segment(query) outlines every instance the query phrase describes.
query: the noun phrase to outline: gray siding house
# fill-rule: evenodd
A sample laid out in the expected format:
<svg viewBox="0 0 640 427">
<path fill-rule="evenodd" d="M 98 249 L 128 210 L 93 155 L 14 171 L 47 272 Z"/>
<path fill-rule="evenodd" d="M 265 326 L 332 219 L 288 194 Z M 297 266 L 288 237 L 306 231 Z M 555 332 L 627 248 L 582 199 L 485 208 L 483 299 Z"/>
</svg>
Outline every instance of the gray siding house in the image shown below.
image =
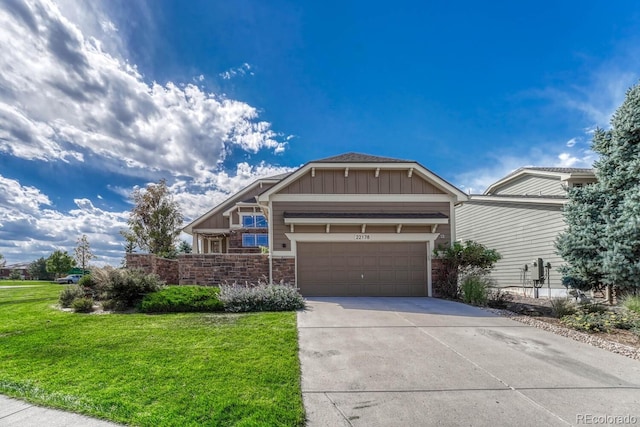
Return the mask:
<svg viewBox="0 0 640 427">
<path fill-rule="evenodd" d="M 503 257 L 496 265 L 491 275 L 499 287 L 529 296 L 533 295 L 533 262 L 539 258 L 551 265 L 548 278 L 539 292 L 541 296 L 557 296 L 565 293 L 558 268 L 564 261 L 556 252 L 554 244 L 556 238 L 565 228 L 561 209 L 566 202 L 566 188 L 583 186 L 596 181 L 593 169 L 570 168 L 526 167 L 516 171 L 493 184 L 481 195 L 470 195 L 469 200 L 456 206 L 456 234 L 459 241 L 473 240 L 498 251 Z"/>
</svg>

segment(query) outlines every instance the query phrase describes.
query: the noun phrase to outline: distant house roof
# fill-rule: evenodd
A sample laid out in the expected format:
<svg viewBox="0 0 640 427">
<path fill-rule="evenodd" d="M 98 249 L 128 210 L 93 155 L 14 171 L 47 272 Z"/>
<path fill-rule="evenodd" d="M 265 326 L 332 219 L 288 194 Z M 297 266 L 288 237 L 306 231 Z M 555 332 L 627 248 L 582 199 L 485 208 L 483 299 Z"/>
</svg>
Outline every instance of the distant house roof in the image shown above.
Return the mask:
<svg viewBox="0 0 640 427">
<path fill-rule="evenodd" d="M 339 155 L 313 161 L 310 163 L 411 163 L 416 162 L 411 160 L 405 160 L 394 158 L 383 157 L 370 155 L 361 153 L 350 152 Z"/>
<path fill-rule="evenodd" d="M 590 168 L 579 168 L 557 167 L 536 167 L 530 166 L 528 167 L 522 167 L 505 176 L 503 180 L 519 174 L 525 171 L 534 171 L 547 172 L 561 174 L 568 174 L 577 173 L 594 174 L 596 169 Z"/>
<path fill-rule="evenodd" d="M 578 168 L 556 167 L 540 167 L 529 166 L 525 167 L 522 167 L 514 171 L 492 184 L 485 190 L 484 195 L 492 195 L 496 189 L 504 185 L 525 175 L 532 175 L 556 177 L 563 181 L 575 178 L 595 178 L 595 169 L 591 168 Z"/>
</svg>

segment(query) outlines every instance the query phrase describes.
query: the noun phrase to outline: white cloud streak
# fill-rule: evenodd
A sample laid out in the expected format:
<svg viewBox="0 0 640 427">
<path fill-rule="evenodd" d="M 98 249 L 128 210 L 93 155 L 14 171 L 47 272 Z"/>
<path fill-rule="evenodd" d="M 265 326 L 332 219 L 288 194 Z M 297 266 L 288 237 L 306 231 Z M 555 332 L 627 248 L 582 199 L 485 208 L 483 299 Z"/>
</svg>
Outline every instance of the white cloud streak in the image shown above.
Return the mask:
<svg viewBox="0 0 640 427">
<path fill-rule="evenodd" d="M 218 75 L 225 80 L 229 80 L 235 77 L 240 76 L 244 76 L 248 74 L 254 76 L 251 65 L 247 63 L 243 63 L 242 65 L 238 67 L 232 68 L 221 73 Z"/>
</svg>

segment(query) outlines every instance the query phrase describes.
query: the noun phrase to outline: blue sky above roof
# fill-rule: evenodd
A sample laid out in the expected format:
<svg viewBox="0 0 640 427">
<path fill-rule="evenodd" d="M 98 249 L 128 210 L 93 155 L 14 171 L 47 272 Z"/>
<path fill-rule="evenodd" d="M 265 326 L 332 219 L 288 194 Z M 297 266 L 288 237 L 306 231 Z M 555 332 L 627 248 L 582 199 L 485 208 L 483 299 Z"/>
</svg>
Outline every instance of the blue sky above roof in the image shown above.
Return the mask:
<svg viewBox="0 0 640 427">
<path fill-rule="evenodd" d="M 197 217 L 234 192 L 258 178 L 287 172 L 307 162 L 349 152 L 414 160 L 465 191 L 481 192 L 485 187 L 521 166 L 590 167 L 595 157 L 588 149 L 593 129 L 607 126 L 611 115 L 639 76 L 640 6 L 635 1 L 499 2 L 364 2 L 228 1 L 130 1 L 13 0 L 0 4 L 0 41 L 8 48 L 0 59 L 0 251 L 11 262 L 30 261 L 59 248 L 72 251 L 77 238 L 86 233 L 103 263 L 117 264 L 123 253 L 119 232 L 126 220 L 131 190 L 166 177 L 188 220 Z"/>
</svg>

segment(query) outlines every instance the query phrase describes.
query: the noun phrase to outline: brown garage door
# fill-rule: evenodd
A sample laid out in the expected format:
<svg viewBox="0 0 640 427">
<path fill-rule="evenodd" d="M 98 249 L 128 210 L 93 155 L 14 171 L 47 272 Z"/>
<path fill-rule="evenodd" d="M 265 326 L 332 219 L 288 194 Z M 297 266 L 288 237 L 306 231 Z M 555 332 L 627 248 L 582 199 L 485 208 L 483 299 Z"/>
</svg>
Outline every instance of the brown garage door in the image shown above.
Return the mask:
<svg viewBox="0 0 640 427">
<path fill-rule="evenodd" d="M 348 243 L 297 243 L 297 271 L 298 285 L 303 296 L 427 296 L 427 245 L 423 242 Z"/>
</svg>

